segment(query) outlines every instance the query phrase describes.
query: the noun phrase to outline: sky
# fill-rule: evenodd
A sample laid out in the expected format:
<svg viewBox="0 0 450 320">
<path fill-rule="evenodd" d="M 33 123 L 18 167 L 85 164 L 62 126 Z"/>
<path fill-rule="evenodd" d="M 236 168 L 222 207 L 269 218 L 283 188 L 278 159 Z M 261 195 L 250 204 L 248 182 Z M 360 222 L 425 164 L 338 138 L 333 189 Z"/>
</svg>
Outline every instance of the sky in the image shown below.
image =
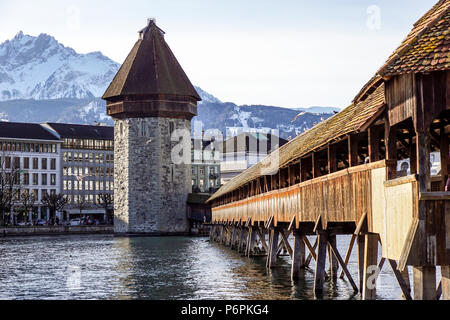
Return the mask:
<svg viewBox="0 0 450 320">
<path fill-rule="evenodd" d="M 356 94 L 386 60 L 411 30 L 413 23 L 435 4 L 438 0 L 269 0 L 126 0 L 71 0 L 0 0 L 0 42 L 13 38 L 19 31 L 35 36 L 44 33 L 54 36 L 57 40 L 81 53 L 99 51 L 121 64 L 138 38 L 137 31 L 145 26 L 148 18 L 156 18 L 157 25 L 166 32 L 165 38 L 193 84 L 197 85 L 221 100 L 241 104 L 260 104 L 287 107 L 331 106 L 341 108 L 348 106 Z"/>
</svg>

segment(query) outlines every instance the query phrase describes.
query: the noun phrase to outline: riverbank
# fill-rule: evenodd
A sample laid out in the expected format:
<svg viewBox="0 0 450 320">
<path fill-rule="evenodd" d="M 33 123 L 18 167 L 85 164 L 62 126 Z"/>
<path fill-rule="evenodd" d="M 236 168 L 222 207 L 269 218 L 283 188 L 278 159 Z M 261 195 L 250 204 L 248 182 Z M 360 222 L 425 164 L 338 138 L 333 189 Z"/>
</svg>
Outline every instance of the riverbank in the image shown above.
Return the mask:
<svg viewBox="0 0 450 320">
<path fill-rule="evenodd" d="M 38 226 L 16 227 L 0 227 L 0 237 L 19 236 L 31 236 L 54 235 L 81 234 L 114 234 L 114 226 L 108 225 L 106 226 Z"/>
</svg>

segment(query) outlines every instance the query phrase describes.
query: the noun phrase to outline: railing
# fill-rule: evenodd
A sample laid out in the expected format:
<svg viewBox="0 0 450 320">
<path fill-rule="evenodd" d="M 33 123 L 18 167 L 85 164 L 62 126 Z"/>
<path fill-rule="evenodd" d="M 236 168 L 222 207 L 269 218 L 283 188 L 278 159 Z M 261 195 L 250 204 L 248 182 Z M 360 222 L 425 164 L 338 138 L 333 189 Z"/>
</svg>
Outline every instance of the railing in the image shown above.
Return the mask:
<svg viewBox="0 0 450 320">
<path fill-rule="evenodd" d="M 386 168 L 385 160 L 350 168 L 291 186 L 287 188 L 269 192 L 221 206 L 216 207 L 212 209 L 214 222 L 239 221 L 247 221 L 250 217 L 253 222 L 266 222 L 273 214 L 275 226 L 278 222 L 290 222 L 295 215 L 297 222 L 316 222 L 320 216 L 322 220 L 322 225 L 326 227 L 328 222 L 358 222 L 362 215 L 371 213 L 371 171 L 378 168 Z"/>
</svg>

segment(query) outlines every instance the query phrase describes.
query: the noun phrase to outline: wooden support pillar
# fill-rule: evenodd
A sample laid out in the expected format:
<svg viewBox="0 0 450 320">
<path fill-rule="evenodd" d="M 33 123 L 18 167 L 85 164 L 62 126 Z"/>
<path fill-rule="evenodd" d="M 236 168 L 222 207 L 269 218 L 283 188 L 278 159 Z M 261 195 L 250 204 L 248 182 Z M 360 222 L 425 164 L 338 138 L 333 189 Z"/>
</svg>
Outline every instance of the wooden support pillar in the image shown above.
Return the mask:
<svg viewBox="0 0 450 320">
<path fill-rule="evenodd" d="M 429 131 L 425 131 L 423 132 L 416 132 L 416 138 L 417 160 L 418 176 L 419 192 L 431 191 L 430 166 L 430 141 L 431 137 Z M 420 213 L 419 212 L 419 219 L 424 217 L 420 217 Z"/>
<path fill-rule="evenodd" d="M 363 235 L 357 235 L 357 259 L 358 267 L 359 285 L 359 289 L 361 295 L 363 293 L 364 281 L 364 260 L 365 240 L 365 236 Z"/>
<path fill-rule="evenodd" d="M 349 165 L 350 167 L 359 165 L 358 164 L 358 151 L 359 137 L 355 135 L 349 135 L 348 138 L 348 153 Z"/>
<path fill-rule="evenodd" d="M 225 242 L 226 236 L 226 231 L 225 226 L 223 223 L 220 228 L 220 241 L 218 241 L 222 244 L 226 243 Z"/>
<path fill-rule="evenodd" d="M 318 237 L 316 237 L 313 247 L 305 235 L 303 238 L 304 244 L 308 247 L 309 253 L 305 261 L 305 267 L 309 267 L 311 260 L 312 259 L 316 260 L 317 259 L 315 251 L 317 247 L 318 243 Z"/>
<path fill-rule="evenodd" d="M 386 159 L 392 161 L 387 164 L 387 171 L 388 179 L 392 179 L 396 178 L 397 158 L 397 127 L 390 127 L 388 116 L 386 116 L 385 129 L 385 139 Z"/>
<path fill-rule="evenodd" d="M 416 146 L 413 140 L 413 136 L 412 134 L 409 138 L 409 147 L 410 165 L 410 174 L 417 174 L 417 153 Z"/>
<path fill-rule="evenodd" d="M 295 229 L 293 233 L 294 239 L 293 246 L 294 246 L 293 250 L 291 267 L 291 279 L 294 280 L 298 279 L 300 274 L 301 269 L 305 266 L 305 245 L 303 241 L 303 236 L 300 231 L 296 230 Z"/>
<path fill-rule="evenodd" d="M 373 275 L 378 272 L 378 266 L 377 262 L 378 256 L 378 234 L 373 234 L 369 233 L 365 235 L 364 266 L 364 275 L 363 280 L 362 299 L 365 300 L 374 300 L 376 297 L 376 276 Z"/>
<path fill-rule="evenodd" d="M 237 233 L 237 229 L 235 225 L 232 225 L 231 228 L 230 242 L 229 245 L 232 250 L 235 246 L 236 239 Z"/>
<path fill-rule="evenodd" d="M 329 265 L 329 269 L 330 277 L 333 283 L 336 283 L 337 279 L 338 266 L 338 262 L 336 257 L 333 253 L 333 251 L 332 246 L 337 247 L 336 235 L 329 235 L 328 238 L 329 243 L 328 249 Z"/>
<path fill-rule="evenodd" d="M 256 242 L 256 232 L 255 227 L 250 226 L 248 230 L 247 242 L 246 249 L 246 255 L 247 257 L 251 257 L 254 253 L 254 250 Z"/>
<path fill-rule="evenodd" d="M 443 125 L 440 130 L 440 148 L 441 168 L 441 172 L 442 180 L 441 191 L 444 191 L 446 182 L 448 177 L 448 171 L 449 149 L 449 140 L 447 135 L 445 132 L 445 128 Z"/>
<path fill-rule="evenodd" d="M 261 230 L 258 228 L 255 229 L 260 241 L 262 246 L 262 250 L 266 252 L 267 253 L 269 252 L 267 243 L 265 238 L 266 236 L 266 232 L 264 228 L 261 228 Z"/>
<path fill-rule="evenodd" d="M 267 268 L 274 268 L 277 260 L 277 257 L 279 241 L 279 229 L 275 227 L 270 229 L 269 244 L 269 250 L 266 264 Z"/>
<path fill-rule="evenodd" d="M 442 300 L 450 300 L 450 266 L 441 266 L 441 276 Z"/>
<path fill-rule="evenodd" d="M 243 226 L 240 226 L 239 229 L 239 235 L 237 245 L 237 249 L 238 253 L 242 252 L 243 245 L 245 242 L 245 230 Z"/>
<path fill-rule="evenodd" d="M 318 235 L 318 250 L 317 255 L 315 275 L 314 286 L 314 293 L 316 296 L 322 294 L 323 290 L 323 286 L 325 278 L 325 268 L 327 252 L 328 244 L 328 234 L 324 231 L 320 231 Z"/>
<path fill-rule="evenodd" d="M 328 147 L 328 173 L 332 173 L 337 171 L 337 167 L 336 148 L 336 144 L 329 144 Z"/>
<path fill-rule="evenodd" d="M 409 295 L 411 295 L 411 289 L 409 273 L 408 267 L 407 265 L 403 271 L 400 271 L 400 275 L 401 275 L 404 281 L 406 286 L 405 288 L 409 293 Z M 410 296 L 405 295 L 405 293 L 402 293 L 402 298 L 404 299 L 408 299 Z"/>
<path fill-rule="evenodd" d="M 321 175 L 320 171 L 319 156 L 319 155 L 314 152 L 312 152 L 312 164 L 313 178 L 319 177 Z"/>
<path fill-rule="evenodd" d="M 436 300 L 436 266 L 415 266 L 413 269 L 414 294 L 414 300 Z"/>
<path fill-rule="evenodd" d="M 355 234 L 353 234 L 350 241 L 349 246 L 347 250 L 347 251 L 344 262 L 345 266 L 347 266 L 352 252 L 355 241 L 357 237 Z M 341 279 L 344 279 L 345 274 L 344 270 L 342 270 L 340 276 Z"/>
<path fill-rule="evenodd" d="M 375 127 L 369 127 L 368 132 L 368 140 L 369 158 L 370 162 L 375 162 L 379 160 L 380 160 L 379 146 L 380 138 L 379 133 L 379 128 Z"/>
</svg>

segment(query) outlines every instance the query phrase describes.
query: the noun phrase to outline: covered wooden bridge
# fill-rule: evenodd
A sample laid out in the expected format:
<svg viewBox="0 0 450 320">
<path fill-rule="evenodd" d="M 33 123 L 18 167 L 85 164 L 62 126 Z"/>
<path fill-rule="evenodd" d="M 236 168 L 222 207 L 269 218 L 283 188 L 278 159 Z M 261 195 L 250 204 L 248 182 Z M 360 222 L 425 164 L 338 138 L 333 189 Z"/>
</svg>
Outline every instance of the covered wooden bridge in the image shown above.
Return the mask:
<svg viewBox="0 0 450 320">
<path fill-rule="evenodd" d="M 358 94 L 349 107 L 294 139 L 226 184 L 210 198 L 213 225 L 211 239 L 231 246 L 249 256 L 267 254 L 267 267 L 274 267 L 278 256 L 284 251 L 290 255 L 292 263 L 292 279 L 298 277 L 300 269 L 308 265 L 312 258 L 316 261 L 314 289 L 317 295 L 322 291 L 326 273 L 325 264 L 328 255 L 330 279 L 336 282 L 339 266 L 342 270 L 340 277 L 348 280 L 356 291 L 360 291 L 363 299 L 375 299 L 376 293 L 373 277 L 377 267 L 390 264 L 406 299 L 450 299 L 450 192 L 446 191 L 449 163 L 450 107 L 450 0 L 441 0 L 415 24 L 410 34 Z M 359 268 L 359 279 L 353 279 L 346 266 L 355 242 Z M 353 235 L 346 255 L 337 251 L 335 235 Z M 430 152 L 440 152 L 440 172 L 433 177 L 430 171 Z M 398 160 L 409 159 L 410 167 L 408 171 L 397 171 Z M 413 297 L 407 266 L 413 267 Z M 436 267 L 441 267 L 441 279 L 436 279 Z M 317 236 L 315 244 L 309 242 L 307 236 Z M 378 243 L 382 248 L 382 259 L 378 260 Z"/>
</svg>

